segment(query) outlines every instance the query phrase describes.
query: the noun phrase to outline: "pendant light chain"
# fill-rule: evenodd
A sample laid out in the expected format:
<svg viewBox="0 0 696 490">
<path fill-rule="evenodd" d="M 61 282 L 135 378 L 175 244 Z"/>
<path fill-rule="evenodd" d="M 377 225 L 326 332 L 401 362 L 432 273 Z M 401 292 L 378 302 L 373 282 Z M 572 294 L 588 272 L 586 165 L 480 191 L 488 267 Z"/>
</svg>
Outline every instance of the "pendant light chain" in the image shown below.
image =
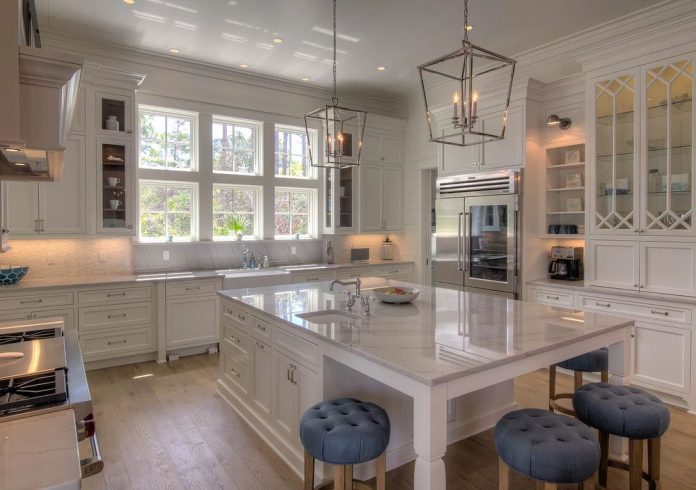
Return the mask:
<svg viewBox="0 0 696 490">
<path fill-rule="evenodd" d="M 337 1 L 333 0 L 333 96 L 332 101 L 334 105 L 338 105 L 337 90 L 337 12 Z"/>
<path fill-rule="evenodd" d="M 468 19 L 468 0 L 464 0 L 464 41 L 468 43 L 468 28 L 469 24 Z"/>
</svg>

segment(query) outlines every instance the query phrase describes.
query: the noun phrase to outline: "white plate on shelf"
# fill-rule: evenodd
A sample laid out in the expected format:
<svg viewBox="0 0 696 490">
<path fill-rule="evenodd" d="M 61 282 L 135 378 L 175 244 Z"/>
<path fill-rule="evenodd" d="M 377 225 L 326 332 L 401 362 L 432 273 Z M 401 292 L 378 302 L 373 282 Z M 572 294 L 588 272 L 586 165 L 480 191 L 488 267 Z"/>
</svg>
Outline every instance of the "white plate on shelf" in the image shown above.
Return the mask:
<svg viewBox="0 0 696 490">
<path fill-rule="evenodd" d="M 382 302 L 396 304 L 408 303 L 417 298 L 420 293 L 420 290 L 416 288 L 404 287 L 398 287 L 391 286 L 385 287 L 375 288 L 371 290 L 377 299 Z"/>
</svg>

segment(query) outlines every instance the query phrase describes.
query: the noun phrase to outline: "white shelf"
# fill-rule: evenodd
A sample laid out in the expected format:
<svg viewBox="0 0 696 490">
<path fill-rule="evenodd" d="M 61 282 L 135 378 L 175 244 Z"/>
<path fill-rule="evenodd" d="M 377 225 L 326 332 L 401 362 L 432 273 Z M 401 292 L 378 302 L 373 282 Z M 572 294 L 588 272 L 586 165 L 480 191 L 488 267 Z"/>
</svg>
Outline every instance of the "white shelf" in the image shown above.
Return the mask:
<svg viewBox="0 0 696 490">
<path fill-rule="evenodd" d="M 545 239 L 569 239 L 584 240 L 585 238 L 585 234 L 543 234 L 539 237 Z"/>
<path fill-rule="evenodd" d="M 551 169 L 559 169 L 559 168 L 563 169 L 576 168 L 583 167 L 585 166 L 585 162 L 579 162 L 577 163 L 570 163 L 564 164 L 550 165 L 546 168 Z"/>
<path fill-rule="evenodd" d="M 556 188 L 546 190 L 549 192 L 557 192 L 572 191 L 576 191 L 583 190 L 586 188 L 583 186 L 579 187 L 572 187 Z"/>
<path fill-rule="evenodd" d="M 549 215 L 576 215 L 585 214 L 585 213 L 584 209 L 583 211 L 547 211 L 546 214 Z"/>
</svg>

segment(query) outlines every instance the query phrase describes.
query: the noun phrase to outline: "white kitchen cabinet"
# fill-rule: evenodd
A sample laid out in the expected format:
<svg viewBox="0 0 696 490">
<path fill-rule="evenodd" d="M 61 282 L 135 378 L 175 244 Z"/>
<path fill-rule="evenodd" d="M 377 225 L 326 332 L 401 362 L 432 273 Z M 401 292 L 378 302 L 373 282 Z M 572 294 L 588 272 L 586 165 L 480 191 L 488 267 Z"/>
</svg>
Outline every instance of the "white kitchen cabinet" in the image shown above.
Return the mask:
<svg viewBox="0 0 696 490">
<path fill-rule="evenodd" d="M 438 145 L 439 165 L 439 174 L 455 174 L 475 172 L 482 161 L 481 151 L 481 145 L 477 144 L 468 146 L 459 146 L 447 144 Z"/>
<path fill-rule="evenodd" d="M 402 206 L 403 172 L 402 167 L 387 165 L 362 164 L 360 170 L 360 231 L 395 231 L 402 229 L 403 204 Z"/>
<path fill-rule="evenodd" d="M 361 156 L 361 163 L 378 163 L 398 165 L 402 164 L 402 148 L 403 142 L 402 137 L 385 133 L 371 132 L 366 131 L 364 134 L 363 145 Z"/>
<path fill-rule="evenodd" d="M 86 139 L 84 135 L 72 135 L 67 142 L 64 157 L 63 177 L 60 181 L 48 183 L 38 182 L 6 182 L 5 187 L 6 225 L 12 235 L 16 237 L 44 234 L 53 235 L 73 234 L 77 235 L 86 233 L 87 229 L 85 188 L 86 162 Z"/>
<path fill-rule="evenodd" d="M 166 345 L 168 350 L 173 349 L 200 346 L 217 343 L 218 339 L 217 316 L 217 300 L 215 296 L 195 296 L 168 298 L 166 302 L 166 322 L 167 340 Z"/>
<path fill-rule="evenodd" d="M 389 135 L 384 135 L 382 139 L 382 162 L 386 164 L 401 165 L 403 160 L 402 153 L 403 141 L 401 137 Z"/>
<path fill-rule="evenodd" d="M 119 93 L 98 89 L 95 93 L 96 127 L 97 133 L 111 137 L 121 137 L 129 139 L 134 131 L 135 126 L 133 117 L 134 109 L 133 97 L 129 91 L 119 91 Z M 118 123 L 118 130 L 109 130 L 106 126 L 106 120 L 110 117 L 114 117 Z"/>
<path fill-rule="evenodd" d="M 691 386 L 691 330 L 687 328 L 682 328 L 639 321 L 635 323 L 632 346 L 632 382 L 639 385 L 679 393 L 689 393 Z"/>
<path fill-rule="evenodd" d="M 651 242 L 640 240 L 640 280 L 639 285 L 640 291 L 668 294 L 687 295 L 696 295 L 696 243 L 686 242 Z"/>
<path fill-rule="evenodd" d="M 627 240 L 589 240 L 587 244 L 586 276 L 588 284 L 598 286 L 610 287 L 622 289 L 630 289 L 638 291 L 640 275 L 640 251 L 638 242 Z"/>
<path fill-rule="evenodd" d="M 270 345 L 258 340 L 254 340 L 253 353 L 253 378 L 252 400 L 257 414 L 264 419 L 270 420 L 273 394 L 273 353 Z"/>
<path fill-rule="evenodd" d="M 4 311 L 0 314 L 0 322 L 7 322 L 25 320 L 30 320 L 56 318 L 60 318 L 64 323 L 65 330 L 74 328 L 74 310 L 71 308 L 61 308 L 59 309 L 33 310 L 26 310 Z"/>
</svg>

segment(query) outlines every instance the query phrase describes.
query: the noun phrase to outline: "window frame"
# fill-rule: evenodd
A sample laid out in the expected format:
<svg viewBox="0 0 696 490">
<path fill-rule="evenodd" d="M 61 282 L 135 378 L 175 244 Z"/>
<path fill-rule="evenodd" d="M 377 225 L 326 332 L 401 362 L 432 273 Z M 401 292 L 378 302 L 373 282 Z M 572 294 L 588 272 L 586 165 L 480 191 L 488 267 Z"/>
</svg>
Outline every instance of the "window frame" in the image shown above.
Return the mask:
<svg viewBox="0 0 696 490">
<path fill-rule="evenodd" d="M 149 179 L 144 178 L 138 179 L 137 188 L 138 195 L 137 204 L 138 209 L 137 218 L 137 231 L 138 241 L 142 243 L 169 243 L 168 235 L 165 233 L 164 237 L 155 239 L 141 236 L 141 220 L 143 212 L 141 204 L 141 187 L 143 184 L 148 185 L 163 185 L 167 187 L 172 187 L 189 188 L 192 190 L 191 219 L 191 238 L 187 240 L 178 240 L 174 239 L 170 242 L 177 243 L 191 243 L 199 241 L 199 229 L 198 225 L 199 213 L 199 183 L 191 181 L 176 181 L 157 179 Z M 170 213 L 166 208 L 166 202 L 164 214 L 165 218 L 165 232 L 167 226 L 167 218 Z M 184 213 L 175 213 L 179 215 Z"/>
<path fill-rule="evenodd" d="M 216 213 L 213 201 L 216 188 L 230 188 L 236 190 L 255 190 L 254 221 L 254 235 L 243 235 L 242 241 L 253 241 L 260 240 L 263 233 L 263 197 L 264 185 L 234 184 L 218 182 L 213 182 L 212 187 L 211 201 L 212 211 L 211 215 L 212 223 L 212 240 L 217 242 L 234 241 L 238 239 L 233 236 L 215 236 L 215 217 Z M 233 214 L 233 212 L 225 213 L 223 214 Z"/>
<path fill-rule="evenodd" d="M 318 180 L 319 176 L 318 169 L 312 166 L 310 156 L 311 148 L 317 149 L 318 130 L 311 128 L 309 130 L 309 135 L 306 128 L 287 124 L 275 124 L 273 135 L 273 176 L 277 179 L 288 179 L 308 181 Z M 308 176 L 300 176 L 278 175 L 276 165 L 276 156 L 278 155 L 277 146 L 278 130 L 294 133 L 299 133 L 308 138 L 307 144 Z"/>
<path fill-rule="evenodd" d="M 199 171 L 198 152 L 198 141 L 199 137 L 198 130 L 198 123 L 199 113 L 195 112 L 146 104 L 137 104 L 137 136 L 138 166 L 138 170 L 194 173 Z M 143 166 L 141 162 L 141 147 L 142 139 L 141 114 L 142 112 L 154 115 L 175 118 L 190 118 L 191 122 L 191 167 L 187 169 L 169 167 L 167 166 L 163 167 Z M 167 146 L 166 139 L 167 133 L 165 129 L 165 144 L 164 148 L 165 154 L 165 162 L 166 164 Z"/>
<path fill-rule="evenodd" d="M 284 240 L 295 239 L 295 235 L 278 235 L 276 231 L 275 219 L 278 213 L 275 207 L 276 194 L 278 191 L 295 192 L 305 192 L 309 194 L 308 205 L 308 233 L 305 235 L 300 235 L 300 239 L 313 239 L 318 238 L 318 222 L 319 217 L 318 210 L 318 189 L 313 187 L 301 187 L 275 186 L 273 196 L 274 201 L 273 220 L 273 225 L 274 233 L 273 238 L 276 240 Z M 295 215 L 291 212 L 279 214 L 288 214 L 291 218 Z"/>
<path fill-rule="evenodd" d="M 213 114 L 210 131 L 211 138 L 210 142 L 211 146 L 211 169 L 213 176 L 218 175 L 225 175 L 247 177 L 259 177 L 264 175 L 264 160 L 263 151 L 264 123 L 261 121 Z M 250 174 L 235 172 L 215 170 L 214 165 L 213 134 L 213 128 L 216 123 L 230 124 L 235 125 L 250 127 L 254 128 L 256 132 L 255 151 L 255 159 L 254 166 L 255 172 Z"/>
</svg>

